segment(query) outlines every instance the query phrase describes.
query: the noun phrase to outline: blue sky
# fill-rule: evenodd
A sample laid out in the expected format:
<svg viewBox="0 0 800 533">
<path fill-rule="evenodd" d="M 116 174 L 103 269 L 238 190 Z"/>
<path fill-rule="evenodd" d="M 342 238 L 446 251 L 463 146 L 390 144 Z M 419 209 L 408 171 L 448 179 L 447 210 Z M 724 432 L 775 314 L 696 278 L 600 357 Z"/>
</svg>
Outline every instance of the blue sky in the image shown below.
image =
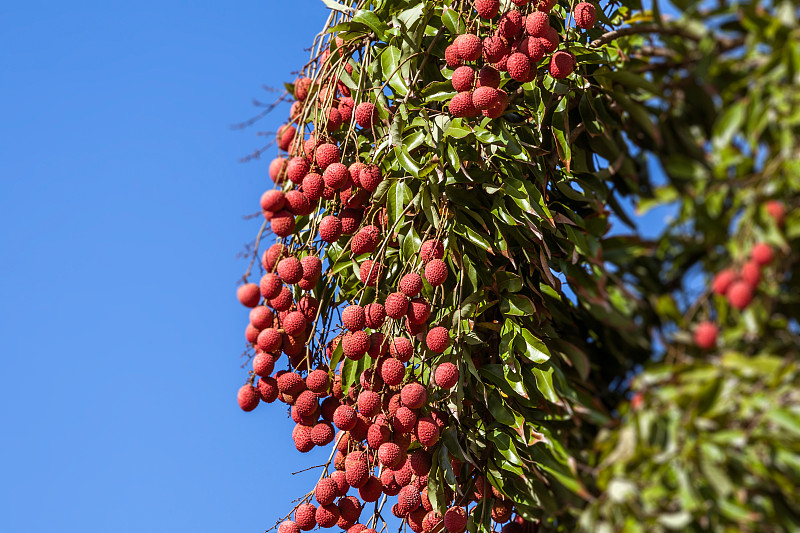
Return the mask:
<svg viewBox="0 0 800 533">
<path fill-rule="evenodd" d="M 304 50 L 326 18 L 319 0 L 240 0 L 236 2 L 4 2 L 0 7 L 0 223 L 0 296 L 0 531 L 18 533 L 53 531 L 173 532 L 262 531 L 315 483 L 317 473 L 289 474 L 323 460 L 295 452 L 290 436 L 292 424 L 278 406 L 244 414 L 234 400 L 246 372 L 238 367 L 247 313 L 235 299 L 236 281 L 247 265 L 234 257 L 255 234 L 260 221 L 242 221 L 242 215 L 257 211 L 259 195 L 269 184 L 266 167 L 274 149 L 263 162 L 240 164 L 236 160 L 264 142 L 252 130 L 232 131 L 227 126 L 255 114 L 251 99 L 271 100 L 261 84 L 280 86 L 308 57 Z M 263 121 L 261 129 L 276 130 L 287 108 Z"/>
<path fill-rule="evenodd" d="M 14 533 L 51 531 L 80 532 L 261 532 L 315 481 L 313 472 L 292 477 L 289 473 L 318 462 L 293 450 L 290 424 L 279 407 L 242 414 L 234 397 L 246 374 L 238 365 L 248 313 L 235 299 L 236 282 L 247 265 L 235 259 L 243 244 L 253 238 L 260 221 L 243 222 L 241 216 L 258 210 L 258 198 L 269 183 L 265 161 L 241 165 L 237 160 L 262 142 L 252 131 L 231 131 L 228 126 L 255 113 L 251 98 L 270 99 L 261 84 L 281 85 L 307 58 L 306 48 L 325 20 L 324 5 L 318 0 L 231 2 L 4 2 L 0 4 L 0 211 L 2 217 L 0 279 L 0 531 Z M 288 108 L 265 121 L 262 128 L 275 130 Z"/>
</svg>

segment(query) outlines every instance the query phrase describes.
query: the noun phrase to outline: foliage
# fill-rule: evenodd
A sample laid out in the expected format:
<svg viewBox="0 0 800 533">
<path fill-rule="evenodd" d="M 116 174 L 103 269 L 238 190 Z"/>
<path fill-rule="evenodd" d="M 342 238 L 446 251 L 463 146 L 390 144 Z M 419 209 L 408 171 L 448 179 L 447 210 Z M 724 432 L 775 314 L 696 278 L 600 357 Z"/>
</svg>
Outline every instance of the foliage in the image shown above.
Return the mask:
<svg viewBox="0 0 800 533">
<path fill-rule="evenodd" d="M 324 0 L 332 14 L 304 72 L 314 82 L 293 120 L 308 132 L 338 143 L 345 163 L 378 164 L 384 179 L 366 202 L 361 225 L 376 224 L 383 230 L 380 244 L 370 254 L 352 255 L 348 235 L 329 245 L 317 238 L 321 217 L 342 214 L 345 198 L 326 199 L 309 215 L 296 217 L 294 234 L 282 240 L 294 255 L 319 254 L 327 270 L 310 293 L 323 309 L 298 369 L 322 365 L 340 375 L 343 394 L 361 390 L 362 371 L 377 368 L 378 357 L 347 359 L 331 340 L 341 332 L 337 312 L 350 303 L 383 302 L 404 274 L 422 269 L 419 250 L 424 240 L 444 241 L 449 276 L 441 288 L 425 284 L 421 295 L 434 307 L 428 325 L 448 327 L 453 345 L 441 355 L 426 349 L 422 331 L 405 378 L 429 384 L 432 369 L 446 360 L 459 365 L 460 381 L 452 391 L 430 389 L 429 407 L 448 414 L 428 480 L 428 497 L 442 514 L 452 493 L 456 504 L 469 505 L 476 480 L 483 477 L 513 504 L 517 514 L 543 531 L 653 531 L 669 529 L 779 531 L 800 528 L 800 512 L 792 498 L 800 469 L 797 398 L 800 298 L 797 251 L 800 235 L 800 155 L 800 28 L 796 3 L 722 2 L 711 5 L 679 1 L 667 11 L 656 2 L 647 10 L 635 1 L 601 3 L 594 29 L 575 28 L 570 2 L 557 2 L 549 19 L 576 60 L 577 70 L 566 79 L 554 79 L 543 59 L 533 80 L 519 83 L 504 75 L 500 86 L 510 99 L 502 117 L 452 117 L 447 103 L 455 96 L 444 52 L 459 33 L 492 34 L 498 22 L 478 19 L 469 1 Z M 741 312 L 711 290 L 711 277 L 724 268 L 746 262 L 754 243 L 768 242 L 777 257 L 762 270 L 754 301 Z M 341 93 L 376 106 L 380 121 L 370 129 L 351 123 L 325 134 L 337 82 Z M 659 235 L 648 239 L 631 218 L 630 204 L 641 213 L 666 205 L 676 214 Z M 716 348 L 706 351 L 695 346 L 690 333 L 701 320 L 712 320 L 722 330 Z M 384 266 L 378 287 L 364 287 L 360 267 L 367 258 Z M 478 499 L 468 527 L 471 532 L 492 530 L 491 518 Z M 780 200 L 788 213 L 782 223 L 764 210 L 768 200 Z M 407 334 L 403 321 L 387 322 L 386 336 Z M 306 136 L 299 132 L 289 151 L 296 157 Z M 637 409 L 629 409 L 630 388 L 637 389 Z M 278 178 L 278 186 L 288 192 L 294 184 Z"/>
</svg>

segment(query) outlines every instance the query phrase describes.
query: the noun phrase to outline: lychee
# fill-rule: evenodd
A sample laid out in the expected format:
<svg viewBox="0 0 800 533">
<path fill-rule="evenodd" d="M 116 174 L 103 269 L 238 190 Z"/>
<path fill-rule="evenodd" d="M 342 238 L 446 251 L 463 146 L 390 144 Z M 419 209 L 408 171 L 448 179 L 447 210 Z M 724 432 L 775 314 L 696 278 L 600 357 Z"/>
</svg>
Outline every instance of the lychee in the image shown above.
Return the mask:
<svg viewBox="0 0 800 533">
<path fill-rule="evenodd" d="M 412 272 L 405 275 L 403 277 L 400 281 L 399 286 L 400 291 L 407 296 L 412 297 L 417 296 L 423 287 L 422 279 L 420 275 Z"/>
<path fill-rule="evenodd" d="M 731 285 L 736 279 L 736 273 L 731 269 L 724 269 L 715 276 L 712 285 L 713 292 L 719 295 L 725 295 L 729 289 Z"/>
<path fill-rule="evenodd" d="M 449 68 L 456 68 L 463 65 L 463 60 L 459 57 L 459 52 L 455 44 L 451 44 L 445 48 L 445 57 L 446 63 Z"/>
<path fill-rule="evenodd" d="M 420 325 L 427 321 L 431 313 L 431 305 L 423 298 L 418 297 L 410 300 L 407 312 L 407 318 L 410 323 L 414 325 Z"/>
<path fill-rule="evenodd" d="M 446 263 L 440 259 L 434 259 L 429 261 L 424 270 L 425 278 L 431 286 L 436 287 L 442 285 L 445 281 L 447 277 L 448 271 Z"/>
<path fill-rule="evenodd" d="M 362 507 L 360 501 L 354 496 L 348 496 L 341 499 L 338 504 L 340 516 L 350 522 L 354 522 L 359 519 L 362 511 Z"/>
<path fill-rule="evenodd" d="M 440 432 L 439 427 L 433 418 L 429 417 L 421 417 L 416 423 L 414 429 L 415 435 L 418 441 L 425 446 L 428 447 L 435 445 L 439 438 Z"/>
<path fill-rule="evenodd" d="M 571 74 L 575 68 L 575 64 L 573 55 L 565 51 L 556 51 L 551 58 L 549 69 L 550 74 L 556 79 L 561 79 L 565 78 Z"/>
<path fill-rule="evenodd" d="M 273 352 L 277 350 L 281 347 L 282 338 L 278 330 L 271 328 L 267 328 L 260 332 L 257 338 L 256 344 L 259 349 L 266 352 Z"/>
<path fill-rule="evenodd" d="M 776 200 L 770 200 L 765 202 L 764 206 L 767 213 L 775 222 L 777 226 L 781 227 L 783 226 L 786 214 L 786 209 L 785 205 L 781 202 Z"/>
<path fill-rule="evenodd" d="M 382 378 L 387 385 L 392 386 L 400 384 L 404 378 L 405 372 L 405 367 L 403 363 L 397 359 L 393 358 L 386 358 L 380 365 L 380 373 Z"/>
<path fill-rule="evenodd" d="M 366 416 L 374 416 L 380 410 L 381 404 L 379 395 L 375 392 L 366 390 L 368 391 L 363 391 L 359 394 L 357 402 L 358 412 Z"/>
<path fill-rule="evenodd" d="M 362 220 L 364 212 L 363 208 L 346 208 L 341 211 L 340 216 L 342 223 L 342 233 L 345 235 L 349 235 L 355 232 Z"/>
<path fill-rule="evenodd" d="M 285 178 L 285 174 L 288 163 L 286 159 L 282 157 L 277 157 L 271 161 L 269 168 L 269 173 L 270 177 L 274 183 L 279 184 L 283 182 Z"/>
<path fill-rule="evenodd" d="M 452 97 L 449 103 L 449 110 L 452 117 L 457 118 L 472 117 L 476 115 L 477 111 L 472 100 L 472 92 L 460 92 Z"/>
<path fill-rule="evenodd" d="M 479 59 L 481 55 L 482 45 L 480 38 L 476 35 L 472 34 L 464 34 L 456 37 L 453 44 L 457 53 L 459 58 L 465 61 L 475 61 Z"/>
<path fill-rule="evenodd" d="M 508 41 L 513 42 L 519 35 L 522 31 L 525 24 L 525 20 L 520 12 L 516 10 L 510 10 L 503 14 L 498 23 L 497 33 Z"/>
<path fill-rule="evenodd" d="M 365 325 L 370 328 L 375 329 L 379 328 L 384 324 L 386 316 L 385 310 L 383 305 L 379 303 L 370 303 L 364 307 L 365 315 Z"/>
<path fill-rule="evenodd" d="M 329 215 L 322 218 L 319 227 L 319 234 L 321 239 L 325 242 L 332 243 L 339 239 L 342 233 L 342 222 L 337 216 Z"/>
<path fill-rule="evenodd" d="M 339 518 L 339 510 L 337 505 L 332 503 L 327 505 L 322 505 L 317 508 L 315 515 L 316 522 L 323 528 L 329 528 L 335 526 Z"/>
<path fill-rule="evenodd" d="M 466 511 L 461 506 L 450 507 L 445 513 L 444 518 L 444 526 L 448 533 L 463 533 L 466 529 L 468 519 Z"/>
<path fill-rule="evenodd" d="M 314 528 L 317 524 L 315 516 L 316 512 L 316 505 L 309 503 L 305 503 L 299 505 L 295 511 L 295 521 L 302 531 L 308 531 Z"/>
<path fill-rule="evenodd" d="M 368 286 L 376 286 L 382 272 L 383 267 L 371 260 L 366 260 L 360 265 L 359 275 L 361 282 Z"/>
<path fill-rule="evenodd" d="M 374 104 L 367 102 L 362 102 L 355 108 L 355 120 L 358 125 L 363 128 L 371 128 L 378 120 L 378 116 Z"/>
<path fill-rule="evenodd" d="M 761 267 L 756 261 L 752 259 L 746 263 L 742 266 L 741 275 L 742 279 L 754 288 L 757 286 L 760 281 L 761 277 Z"/>
<path fill-rule="evenodd" d="M 346 307 L 342 313 L 342 320 L 345 328 L 351 331 L 355 331 L 364 329 L 365 323 L 365 313 L 364 308 L 359 305 L 351 305 Z"/>
<path fill-rule="evenodd" d="M 374 476 L 369 475 L 367 480 L 358 490 L 359 497 L 367 503 L 375 502 L 379 499 L 382 493 L 382 486 L 379 480 Z M 374 532 L 376 530 L 364 529 L 362 533 Z"/>
<path fill-rule="evenodd" d="M 519 81 L 528 81 L 531 69 L 530 59 L 524 53 L 517 52 L 510 55 L 507 64 L 507 70 L 512 79 Z"/>
<path fill-rule="evenodd" d="M 237 400 L 239 405 L 242 410 L 248 412 L 254 410 L 258 405 L 261 399 L 258 389 L 252 385 L 248 384 L 242 386 L 237 393 Z"/>
<path fill-rule="evenodd" d="M 498 14 L 500 5 L 500 0 L 474 0 L 475 8 L 481 18 L 488 19 L 494 18 Z"/>
<path fill-rule="evenodd" d="M 317 483 L 315 489 L 315 498 L 320 505 L 327 505 L 333 502 L 336 497 L 337 491 L 337 483 L 330 478 L 322 478 Z"/>
<path fill-rule="evenodd" d="M 275 213 L 270 221 L 271 229 L 274 234 L 280 237 L 286 237 L 292 234 L 295 228 L 295 219 L 293 214 L 287 210 L 282 210 Z"/>
<path fill-rule="evenodd" d="M 315 159 L 316 163 L 323 171 L 331 165 L 340 161 L 341 153 L 339 149 L 336 145 L 326 143 L 316 147 Z"/>
<path fill-rule="evenodd" d="M 434 380 L 437 386 L 443 389 L 449 389 L 457 384 L 459 377 L 459 370 L 453 363 L 445 362 L 438 366 L 434 374 Z"/>
<path fill-rule="evenodd" d="M 420 492 L 412 486 L 404 486 L 400 491 L 398 495 L 398 510 L 401 516 L 404 516 L 420 507 L 421 501 Z"/>
<path fill-rule="evenodd" d="M 340 163 L 336 162 L 327 166 L 323 173 L 323 179 L 326 186 L 334 189 L 338 189 L 344 186 L 348 180 L 350 175 L 346 166 Z"/>
<path fill-rule="evenodd" d="M 293 157 L 289 162 L 287 167 L 286 174 L 289 179 L 296 184 L 300 184 L 305 176 L 309 173 L 311 165 L 309 160 L 304 157 Z"/>
<path fill-rule="evenodd" d="M 291 290 L 285 286 L 283 286 L 280 292 L 276 297 L 269 300 L 268 303 L 274 310 L 279 311 L 284 311 L 288 310 L 291 306 L 293 302 L 293 298 Z"/>
<path fill-rule="evenodd" d="M 424 386 L 416 382 L 412 382 L 404 386 L 401 390 L 401 398 L 402 404 L 412 409 L 417 409 L 423 406 L 427 400 L 427 392 Z"/>
<path fill-rule="evenodd" d="M 264 352 L 259 352 L 253 359 L 252 364 L 255 374 L 262 377 L 267 377 L 274 371 L 275 359 L 271 354 Z"/>
<path fill-rule="evenodd" d="M 586 29 L 593 28 L 596 23 L 597 19 L 596 9 L 594 5 L 588 2 L 580 2 L 573 8 L 573 15 L 577 26 Z"/>
<path fill-rule="evenodd" d="M 268 190 L 261 195 L 260 204 L 262 210 L 274 212 L 280 211 L 283 208 L 285 201 L 284 193 L 279 190 Z"/>
<path fill-rule="evenodd" d="M 478 76 L 478 86 L 488 86 L 498 88 L 501 81 L 501 76 L 499 72 L 495 69 L 489 65 L 485 65 L 480 69 Z"/>
<path fill-rule="evenodd" d="M 359 185 L 364 189 L 368 191 L 373 192 L 377 189 L 383 178 L 380 168 L 376 165 L 372 164 L 364 167 L 359 174 Z"/>
<path fill-rule="evenodd" d="M 270 377 L 264 377 L 258 381 L 258 388 L 262 401 L 269 403 L 274 402 L 277 398 L 279 392 L 276 379 Z"/>
<path fill-rule="evenodd" d="M 492 63 L 499 61 L 511 51 L 508 44 L 504 38 L 498 35 L 493 35 L 485 38 L 481 44 L 483 57 L 487 62 Z"/>
<path fill-rule="evenodd" d="M 409 301 L 408 297 L 403 292 L 396 292 L 388 295 L 384 303 L 385 313 L 391 318 L 398 319 L 405 315 L 408 307 Z"/>
<path fill-rule="evenodd" d="M 462 66 L 457 68 L 456 68 L 451 77 L 452 86 L 457 92 L 469 91 L 472 89 L 475 79 L 475 72 L 473 68 L 469 66 Z"/>
<path fill-rule="evenodd" d="M 318 446 L 325 446 L 333 442 L 334 436 L 334 431 L 330 423 L 322 422 L 314 425 L 311 434 L 311 439 L 314 444 Z"/>
<path fill-rule="evenodd" d="M 434 239 L 424 241 L 420 248 L 420 257 L 424 264 L 433 259 L 442 259 L 444 256 L 444 247 L 441 241 Z"/>
<path fill-rule="evenodd" d="M 248 283 L 237 287 L 237 297 L 241 304 L 249 308 L 254 308 L 259 304 L 261 297 L 259 286 L 253 283 Z"/>
<path fill-rule="evenodd" d="M 392 442 L 388 442 L 381 445 L 378 450 L 378 459 L 381 464 L 389 468 L 394 468 L 399 466 L 399 462 L 402 458 L 400 449 L 398 445 Z"/>
<path fill-rule="evenodd" d="M 389 346 L 389 354 L 393 357 L 404 363 L 409 361 L 413 355 L 413 346 L 410 340 L 404 337 L 395 337 L 391 342 Z"/>
<path fill-rule="evenodd" d="M 417 417 L 416 413 L 407 407 L 402 406 L 397 409 L 392 418 L 392 426 L 394 430 L 403 433 L 410 433 L 415 430 L 413 429 L 417 422 Z M 396 359 L 387 359 L 387 361 L 396 361 Z"/>
<path fill-rule="evenodd" d="M 549 17 L 548 13 L 541 11 L 535 11 L 528 15 L 525 20 L 525 28 L 528 35 L 535 37 L 544 37 L 546 32 L 546 28 L 549 27 Z"/>
<path fill-rule="evenodd" d="M 753 289 L 746 281 L 735 281 L 731 285 L 726 294 L 728 300 L 731 305 L 737 309 L 742 310 L 748 306 L 752 300 L 753 296 Z"/>
<path fill-rule="evenodd" d="M 344 431 L 349 431 L 355 427 L 357 420 L 357 413 L 351 406 L 345 405 L 339 405 L 333 415 L 333 424 L 338 428 Z"/>
<path fill-rule="evenodd" d="M 426 344 L 428 348 L 435 353 L 442 353 L 448 348 L 450 343 L 449 332 L 446 328 L 439 326 L 431 329 L 426 336 Z"/>
<path fill-rule="evenodd" d="M 772 249 L 768 244 L 764 243 L 759 243 L 754 245 L 751 251 L 751 258 L 758 264 L 762 266 L 769 264 L 773 259 L 773 253 Z"/>
</svg>

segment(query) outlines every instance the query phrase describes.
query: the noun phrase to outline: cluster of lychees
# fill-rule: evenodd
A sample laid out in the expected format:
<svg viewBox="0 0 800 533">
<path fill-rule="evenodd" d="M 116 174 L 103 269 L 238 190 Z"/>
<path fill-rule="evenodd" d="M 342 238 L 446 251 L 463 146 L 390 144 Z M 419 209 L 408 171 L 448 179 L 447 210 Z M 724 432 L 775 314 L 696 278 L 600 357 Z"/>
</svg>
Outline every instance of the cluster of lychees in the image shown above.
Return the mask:
<svg viewBox="0 0 800 533">
<path fill-rule="evenodd" d="M 748 260 L 736 268 L 726 268 L 716 274 L 711 285 L 712 292 L 725 298 L 731 306 L 741 311 L 745 309 L 753 300 L 757 288 L 762 279 L 762 270 L 773 261 L 774 254 L 771 245 L 764 243 L 757 243 L 751 248 Z M 694 342 L 701 349 L 710 349 L 716 346 L 719 329 L 714 322 L 707 320 L 699 323 L 694 329 Z M 778 226 L 782 226 L 785 215 L 785 208 L 782 203 L 772 200 L 765 204 L 766 211 L 773 219 Z"/>
<path fill-rule="evenodd" d="M 433 452 L 448 421 L 448 415 L 436 405 L 460 382 L 459 368 L 447 352 L 452 343 L 449 329 L 436 322 L 435 304 L 423 295 L 431 295 L 448 280 L 445 243 L 435 235 L 423 242 L 411 267 L 399 272 L 385 268 L 385 250 L 398 246 L 390 231 L 385 207 L 373 195 L 385 177 L 379 162 L 360 159 L 358 150 L 346 144 L 347 134 L 357 128 L 367 138 L 379 127 L 379 112 L 371 101 L 356 102 L 335 75 L 335 64 L 347 71 L 342 42 L 337 40 L 332 52 L 327 50 L 319 59 L 322 76 L 298 78 L 289 123 L 277 132 L 278 147 L 287 154 L 270 163 L 270 176 L 278 187 L 264 192 L 259 203 L 264 216 L 279 241 L 269 247 L 260 258 L 264 273 L 258 283 L 246 283 L 238 288 L 238 300 L 251 310 L 244 337 L 253 350 L 251 378 L 237 393 L 241 409 L 252 412 L 260 403 L 285 402 L 296 425 L 291 435 L 297 450 L 304 453 L 335 442 L 331 473 L 326 469 L 316 486 L 278 528 L 283 533 L 337 526 L 358 533 L 378 524 L 360 523 L 363 502 L 375 502 L 383 495 L 398 497 L 391 511 L 417 532 L 445 529 L 451 533 L 462 533 L 467 526 L 467 503 L 483 498 L 483 486 L 490 486 L 473 466 L 452 464 L 467 496 L 459 501 L 445 489 L 446 512 L 439 514 L 426 494 Z M 370 297 L 333 306 L 336 278 L 324 262 L 326 249 L 333 247 L 357 263 L 361 288 L 370 288 Z M 362 361 L 367 354 L 372 362 L 349 389 L 343 386 L 342 367 L 332 362 L 339 349 L 344 360 Z M 511 521 L 514 504 L 495 489 L 492 495 L 492 515 L 499 524 Z M 287 355 L 288 368 L 275 371 L 283 353 Z M 331 325 L 332 319 L 340 310 L 341 325 Z M 508 523 L 507 528 L 519 527 L 516 521 Z M 309 122 L 314 132 L 304 134 Z"/>
<path fill-rule="evenodd" d="M 500 0 L 474 0 L 474 7 L 479 17 L 488 20 L 497 19 L 495 31 L 481 40 L 479 35 L 471 33 L 456 36 L 445 52 L 447 66 L 453 70 L 450 77 L 454 90 L 459 92 L 450 100 L 449 109 L 452 117 L 473 117 L 482 115 L 491 118 L 497 118 L 504 113 L 509 103 L 508 92 L 500 88 L 504 72 L 514 81 L 523 83 L 535 80 L 539 63 L 549 55 L 548 68 L 550 75 L 557 79 L 563 79 L 575 70 L 575 57 L 568 50 L 558 50 L 560 38 L 557 29 L 550 24 L 550 11 L 557 2 L 553 0 L 513 0 L 517 7 L 533 9 L 527 16 L 515 8 L 500 14 Z M 580 1 L 573 9 L 573 16 L 577 26 L 586 29 L 592 28 L 597 20 L 594 4 Z"/>
</svg>

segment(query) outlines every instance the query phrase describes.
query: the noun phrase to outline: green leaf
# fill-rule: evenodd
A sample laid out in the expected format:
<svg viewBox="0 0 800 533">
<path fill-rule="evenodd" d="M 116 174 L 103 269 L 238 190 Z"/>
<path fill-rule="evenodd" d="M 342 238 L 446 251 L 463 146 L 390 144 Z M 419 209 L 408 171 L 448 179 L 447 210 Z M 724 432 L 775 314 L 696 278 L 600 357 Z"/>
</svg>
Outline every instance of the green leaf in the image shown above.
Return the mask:
<svg viewBox="0 0 800 533">
<path fill-rule="evenodd" d="M 335 0 L 321 0 L 329 9 L 343 13 L 347 14 L 352 12 L 355 10 L 351 7 L 345 6 L 339 3 Z"/>
<path fill-rule="evenodd" d="M 524 354 L 529 361 L 536 363 L 543 363 L 549 360 L 552 355 L 546 345 L 541 340 L 536 337 L 525 327 L 521 327 L 520 330 L 521 335 L 520 337 L 524 342 L 525 349 Z"/>
<path fill-rule="evenodd" d="M 388 29 L 385 23 L 382 22 L 376 14 L 368 10 L 359 10 L 352 18 L 351 23 L 359 23 L 368 27 L 374 31 L 379 40 L 385 40 L 385 33 Z"/>
<path fill-rule="evenodd" d="M 397 180 L 392 186 L 389 193 L 389 213 L 393 222 L 398 221 L 402 215 L 403 212 L 411 202 L 413 197 L 411 191 L 404 180 Z"/>
<path fill-rule="evenodd" d="M 450 33 L 452 35 L 458 35 L 466 32 L 466 25 L 459 15 L 457 11 L 453 9 L 446 9 L 442 15 L 442 22 Z"/>
<path fill-rule="evenodd" d="M 537 367 L 530 370 L 536 379 L 537 388 L 547 400 L 553 403 L 559 403 L 560 399 L 556 393 L 553 384 L 553 368 L 549 367 L 545 370 Z"/>
</svg>

